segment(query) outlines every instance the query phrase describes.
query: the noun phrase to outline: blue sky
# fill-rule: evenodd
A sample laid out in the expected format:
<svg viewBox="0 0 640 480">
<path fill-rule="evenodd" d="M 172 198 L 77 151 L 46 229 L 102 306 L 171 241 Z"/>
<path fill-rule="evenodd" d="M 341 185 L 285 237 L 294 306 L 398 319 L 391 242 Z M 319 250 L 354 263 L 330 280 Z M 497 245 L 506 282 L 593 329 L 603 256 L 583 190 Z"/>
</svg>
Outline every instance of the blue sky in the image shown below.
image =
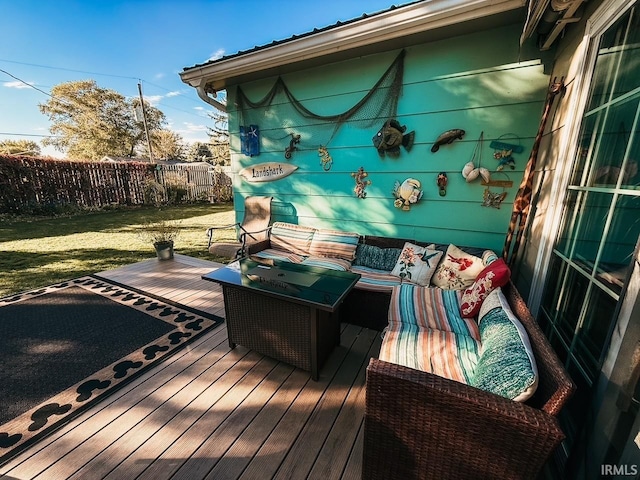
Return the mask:
<svg viewBox="0 0 640 480">
<path fill-rule="evenodd" d="M 192 0 L 0 0 L 0 135 L 0 140 L 25 139 L 39 142 L 43 135 L 49 135 L 49 120 L 38 110 L 38 104 L 46 102 L 49 96 L 24 84 L 21 80 L 47 93 L 53 86 L 64 82 L 92 79 L 101 87 L 114 90 L 127 97 L 138 96 L 137 83 L 141 81 L 145 98 L 166 114 L 169 128 L 179 133 L 187 142 L 207 141 L 206 126 L 212 126 L 207 114 L 212 108 L 199 99 L 194 89 L 183 83 L 178 76 L 183 68 L 203 63 L 212 58 L 230 54 L 332 24 L 339 20 L 347 20 L 409 2 L 394 2 L 390 0 L 309 0 L 303 1 L 281 0 L 244 1 Z M 48 148 L 42 150 L 45 155 L 62 156 L 58 151 Z"/>
</svg>

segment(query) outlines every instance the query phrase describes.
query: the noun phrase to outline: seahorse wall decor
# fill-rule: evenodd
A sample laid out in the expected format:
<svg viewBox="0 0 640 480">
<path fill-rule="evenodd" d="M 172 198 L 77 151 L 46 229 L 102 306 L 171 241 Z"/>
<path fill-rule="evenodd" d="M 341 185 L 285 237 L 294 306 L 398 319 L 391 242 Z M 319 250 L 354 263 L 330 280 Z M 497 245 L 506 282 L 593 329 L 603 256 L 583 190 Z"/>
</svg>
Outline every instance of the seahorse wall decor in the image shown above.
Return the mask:
<svg viewBox="0 0 640 480">
<path fill-rule="evenodd" d="M 532 184 L 541 141 L 552 106 L 556 96 L 564 92 L 565 88 L 563 76 L 558 83 L 556 76 L 553 80 L 549 85 L 544 108 L 541 120 L 525 170 L 522 181 L 516 194 L 508 229 L 502 254 L 503 259 L 513 268 L 530 209 L 532 196 Z M 516 238 L 510 255 L 510 247 L 515 232 Z"/>
</svg>

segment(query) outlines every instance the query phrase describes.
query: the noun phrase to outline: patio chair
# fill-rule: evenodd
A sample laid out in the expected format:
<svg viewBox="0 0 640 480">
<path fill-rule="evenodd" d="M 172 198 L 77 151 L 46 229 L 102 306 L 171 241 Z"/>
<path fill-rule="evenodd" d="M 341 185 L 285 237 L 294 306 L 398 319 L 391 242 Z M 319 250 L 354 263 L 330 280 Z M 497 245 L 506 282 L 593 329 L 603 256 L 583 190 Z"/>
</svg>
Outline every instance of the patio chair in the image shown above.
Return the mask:
<svg viewBox="0 0 640 480">
<path fill-rule="evenodd" d="M 248 245 L 264 240 L 268 237 L 269 225 L 271 221 L 271 202 L 273 197 L 259 196 L 250 196 L 245 198 L 244 207 L 245 205 L 244 217 L 242 222 L 218 227 L 211 227 L 207 229 L 208 243 L 208 251 L 215 256 L 232 259 L 239 258 L 243 256 Z M 216 232 L 235 228 L 237 232 L 237 241 L 215 241 Z"/>
</svg>

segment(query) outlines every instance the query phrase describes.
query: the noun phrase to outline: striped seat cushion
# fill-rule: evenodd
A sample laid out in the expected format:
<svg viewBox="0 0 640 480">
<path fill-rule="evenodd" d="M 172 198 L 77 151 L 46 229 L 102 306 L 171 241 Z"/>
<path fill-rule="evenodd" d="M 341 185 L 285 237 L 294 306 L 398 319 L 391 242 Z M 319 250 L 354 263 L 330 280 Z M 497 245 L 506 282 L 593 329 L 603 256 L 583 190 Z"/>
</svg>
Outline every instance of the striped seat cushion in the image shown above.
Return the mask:
<svg viewBox="0 0 640 480">
<path fill-rule="evenodd" d="M 393 287 L 401 284 L 401 279 L 398 277 L 390 274 L 390 272 L 362 266 L 351 266 L 351 272 L 360 274 L 361 276 L 355 287 L 364 290 L 376 292 L 391 292 Z"/>
<path fill-rule="evenodd" d="M 252 255 L 252 256 L 264 259 L 289 262 L 292 263 L 302 263 L 305 257 L 288 251 L 272 248 L 268 248 L 260 251 Z"/>
<path fill-rule="evenodd" d="M 383 338 L 379 358 L 384 361 L 435 374 L 439 376 L 467 384 L 471 381 L 476 366 L 480 346 L 478 341 L 466 335 L 457 335 L 451 332 L 442 331 L 420 327 L 414 324 L 398 323 L 389 323 Z"/>
<path fill-rule="evenodd" d="M 318 229 L 313 235 L 310 247 L 310 254 L 314 256 L 340 258 L 351 261 L 355 258 L 356 251 L 360 236 L 358 233 L 340 231 L 336 230 Z"/>
<path fill-rule="evenodd" d="M 472 318 L 465 318 L 461 317 L 460 302 L 462 292 L 458 290 L 446 290 L 438 288 L 426 287 L 408 283 L 404 283 L 393 288 L 388 317 L 390 322 L 399 322 L 416 325 L 422 327 L 468 336 L 479 341 L 480 337 L 478 326 Z"/>
<path fill-rule="evenodd" d="M 314 235 L 315 229 L 311 227 L 304 226 L 282 222 L 275 222 L 272 227 L 270 237 L 271 248 L 282 250 L 294 253 L 299 255 L 308 256 L 310 252 L 311 243 Z"/>
</svg>

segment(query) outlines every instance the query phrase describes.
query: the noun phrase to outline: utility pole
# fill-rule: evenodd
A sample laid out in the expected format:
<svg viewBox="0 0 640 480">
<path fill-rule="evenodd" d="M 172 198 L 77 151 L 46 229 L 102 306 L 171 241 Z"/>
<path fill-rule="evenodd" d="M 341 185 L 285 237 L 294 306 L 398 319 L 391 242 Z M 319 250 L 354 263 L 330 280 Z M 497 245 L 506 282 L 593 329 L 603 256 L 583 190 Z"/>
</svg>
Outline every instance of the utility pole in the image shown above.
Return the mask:
<svg viewBox="0 0 640 480">
<path fill-rule="evenodd" d="M 147 124 L 146 115 L 145 105 L 142 92 L 141 84 L 142 83 L 138 82 L 138 88 L 141 104 L 142 113 L 145 132 L 149 151 L 150 163 L 153 163 L 153 158 L 151 142 Z"/>
</svg>

